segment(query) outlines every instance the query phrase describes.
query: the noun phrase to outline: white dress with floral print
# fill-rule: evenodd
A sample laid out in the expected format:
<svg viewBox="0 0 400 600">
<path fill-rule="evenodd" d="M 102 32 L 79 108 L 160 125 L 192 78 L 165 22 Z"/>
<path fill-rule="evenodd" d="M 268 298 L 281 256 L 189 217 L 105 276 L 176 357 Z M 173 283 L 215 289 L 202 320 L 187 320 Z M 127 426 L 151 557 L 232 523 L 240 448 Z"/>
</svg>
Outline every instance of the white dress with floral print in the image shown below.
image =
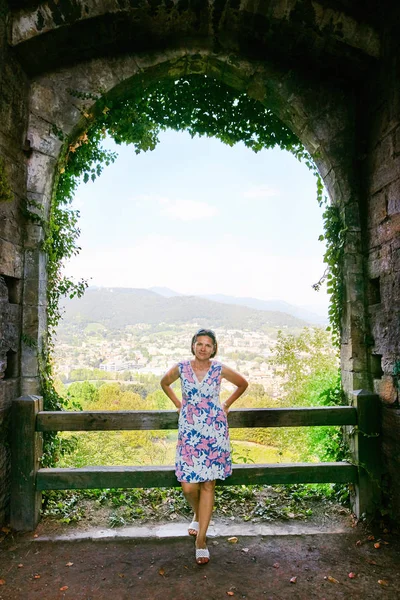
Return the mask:
<svg viewBox="0 0 400 600">
<path fill-rule="evenodd" d="M 182 407 L 180 412 L 178 430 L 178 440 L 176 456 L 176 475 L 179 482 L 187 482 L 196 483 L 218 479 L 224 479 L 232 474 L 232 467 L 229 434 L 226 415 L 221 406 L 219 397 L 220 392 L 222 365 L 216 361 L 211 361 L 211 365 L 204 379 L 199 383 L 189 360 L 178 363 L 182 390 Z"/>
</svg>

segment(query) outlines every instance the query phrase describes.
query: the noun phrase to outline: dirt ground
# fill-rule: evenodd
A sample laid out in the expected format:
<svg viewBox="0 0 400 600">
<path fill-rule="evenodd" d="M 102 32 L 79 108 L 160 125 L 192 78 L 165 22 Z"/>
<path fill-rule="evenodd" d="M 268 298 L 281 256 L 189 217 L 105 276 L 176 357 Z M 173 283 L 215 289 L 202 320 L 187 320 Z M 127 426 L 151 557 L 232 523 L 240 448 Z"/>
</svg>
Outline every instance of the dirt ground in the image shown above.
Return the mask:
<svg viewBox="0 0 400 600">
<path fill-rule="evenodd" d="M 290 534 L 289 530 L 283 534 L 246 536 L 238 534 L 236 543 L 228 540 L 228 535 L 216 535 L 208 540 L 211 557 L 210 564 L 197 566 L 194 559 L 194 541 L 188 536 L 157 538 L 153 536 L 123 539 L 116 536 L 96 539 L 77 537 L 68 541 L 54 535 L 45 537 L 40 533 L 17 535 L 4 530 L 0 544 L 0 600 L 190 600 L 220 600 L 231 597 L 253 600 L 269 599 L 316 599 L 321 600 L 375 598 L 400 599 L 400 536 L 388 533 L 367 531 L 359 524 L 355 527 L 349 522 L 342 532 L 329 533 L 326 529 L 316 533 Z"/>
</svg>

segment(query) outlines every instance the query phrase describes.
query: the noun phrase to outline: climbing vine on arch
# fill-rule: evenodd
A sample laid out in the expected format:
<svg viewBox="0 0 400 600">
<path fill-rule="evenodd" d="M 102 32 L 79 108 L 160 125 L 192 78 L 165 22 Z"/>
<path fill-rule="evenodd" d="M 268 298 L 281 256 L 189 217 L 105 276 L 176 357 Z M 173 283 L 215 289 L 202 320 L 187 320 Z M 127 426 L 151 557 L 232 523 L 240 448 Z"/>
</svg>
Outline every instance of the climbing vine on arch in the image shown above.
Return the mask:
<svg viewBox="0 0 400 600">
<path fill-rule="evenodd" d="M 306 150 L 296 135 L 267 107 L 242 92 L 233 89 L 219 81 L 200 75 L 192 75 L 175 80 L 167 79 L 146 85 L 144 81 L 123 98 L 115 98 L 106 94 L 94 95 L 75 90 L 69 91 L 73 95 L 87 101 L 87 108 L 82 110 L 84 125 L 80 136 L 72 141 L 57 129 L 53 130 L 64 142 L 64 152 L 61 158 L 45 246 L 48 256 L 49 283 L 48 288 L 49 325 L 50 337 L 59 319 L 59 299 L 64 295 L 81 295 L 85 288 L 85 282 L 75 283 L 62 276 L 63 262 L 80 251 L 77 242 L 79 235 L 78 219 L 79 213 L 71 208 L 72 199 L 80 181 L 95 180 L 105 167 L 116 159 L 116 155 L 102 147 L 102 141 L 108 135 L 118 144 L 132 144 L 136 153 L 153 150 L 159 141 L 159 133 L 167 129 L 189 132 L 192 137 L 196 135 L 214 137 L 231 146 L 239 142 L 255 152 L 274 147 L 289 151 L 316 175 L 318 203 L 323 203 L 323 185 L 312 157 Z M 330 276 L 340 276 L 339 271 L 333 271 L 336 255 L 328 249 L 336 244 L 335 233 L 326 236 L 328 247 L 326 255 L 328 286 L 331 281 Z M 333 324 L 336 328 L 339 322 L 335 290 L 331 287 L 332 305 L 336 306 Z M 330 216 L 325 212 L 325 219 L 330 221 Z"/>
</svg>

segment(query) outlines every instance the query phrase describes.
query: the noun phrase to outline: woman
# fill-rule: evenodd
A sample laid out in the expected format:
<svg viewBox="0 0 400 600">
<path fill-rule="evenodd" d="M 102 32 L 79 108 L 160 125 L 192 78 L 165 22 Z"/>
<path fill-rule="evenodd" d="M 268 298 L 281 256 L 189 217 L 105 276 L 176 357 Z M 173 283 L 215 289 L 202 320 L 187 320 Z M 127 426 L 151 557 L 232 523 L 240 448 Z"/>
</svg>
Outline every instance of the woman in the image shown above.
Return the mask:
<svg viewBox="0 0 400 600">
<path fill-rule="evenodd" d="M 232 466 L 227 416 L 230 407 L 244 392 L 248 385 L 247 381 L 238 373 L 217 361 L 211 360 L 216 355 L 218 347 L 215 333 L 208 329 L 201 329 L 192 337 L 191 348 L 194 359 L 180 362 L 171 368 L 162 378 L 161 387 L 177 408 L 179 413 L 178 430 L 178 440 L 176 456 L 176 474 L 186 498 L 194 512 L 193 520 L 189 526 L 188 534 L 196 537 L 196 563 L 203 564 L 209 562 L 209 552 L 206 545 L 206 534 L 213 510 L 215 485 L 216 479 L 224 479 L 232 474 Z M 235 385 L 236 389 L 222 405 L 219 398 L 221 381 L 223 378 Z M 170 385 L 181 378 L 182 402 L 178 399 Z"/>
</svg>

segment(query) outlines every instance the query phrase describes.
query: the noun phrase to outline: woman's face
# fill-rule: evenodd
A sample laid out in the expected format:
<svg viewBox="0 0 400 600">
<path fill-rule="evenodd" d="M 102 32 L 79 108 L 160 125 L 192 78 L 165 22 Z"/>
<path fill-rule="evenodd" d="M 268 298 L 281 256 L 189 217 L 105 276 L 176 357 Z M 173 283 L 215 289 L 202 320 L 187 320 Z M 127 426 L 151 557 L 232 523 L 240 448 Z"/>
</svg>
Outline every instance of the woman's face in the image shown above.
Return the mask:
<svg viewBox="0 0 400 600">
<path fill-rule="evenodd" d="M 214 350 L 214 344 L 212 338 L 203 334 L 202 336 L 198 336 L 194 344 L 194 353 L 196 357 L 202 360 L 209 359 Z"/>
</svg>

